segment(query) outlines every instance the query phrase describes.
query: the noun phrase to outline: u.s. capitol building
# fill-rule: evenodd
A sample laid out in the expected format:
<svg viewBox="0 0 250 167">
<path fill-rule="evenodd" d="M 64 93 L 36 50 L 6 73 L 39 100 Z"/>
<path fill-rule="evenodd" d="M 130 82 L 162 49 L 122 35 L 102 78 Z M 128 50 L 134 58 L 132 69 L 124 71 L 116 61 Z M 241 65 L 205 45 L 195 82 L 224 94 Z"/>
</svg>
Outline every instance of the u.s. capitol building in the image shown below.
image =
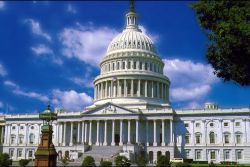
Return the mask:
<svg viewBox="0 0 250 167">
<path fill-rule="evenodd" d="M 212 161 L 216 162 L 225 161 L 236 161 L 240 163 L 250 163 L 250 108 L 228 109 L 220 109 L 216 104 L 210 103 L 206 103 L 204 109 L 180 110 L 176 110 L 172 108 L 169 100 L 169 93 L 170 81 L 167 76 L 163 75 L 164 64 L 157 52 L 154 44 L 151 39 L 138 28 L 138 22 L 136 13 L 132 3 L 126 17 L 126 24 L 125 29 L 110 42 L 107 51 L 100 64 L 101 74 L 94 79 L 94 103 L 79 112 L 62 112 L 58 111 L 58 119 L 53 125 L 54 131 L 53 140 L 60 158 L 64 156 L 68 156 L 72 159 L 80 160 L 83 156 L 90 155 L 94 156 L 96 159 L 101 158 L 108 159 L 120 153 L 128 156 L 132 159 L 142 155 L 146 156 L 149 163 L 154 163 L 159 155 L 165 155 L 169 158 L 177 157 L 186 158 L 191 158 L 198 161 Z M 2 115 L 0 118 L 0 151 L 8 153 L 13 160 L 34 158 L 34 153 L 40 141 L 40 132 L 42 123 L 39 119 L 37 114 L 28 114 L 26 115 Z"/>
</svg>

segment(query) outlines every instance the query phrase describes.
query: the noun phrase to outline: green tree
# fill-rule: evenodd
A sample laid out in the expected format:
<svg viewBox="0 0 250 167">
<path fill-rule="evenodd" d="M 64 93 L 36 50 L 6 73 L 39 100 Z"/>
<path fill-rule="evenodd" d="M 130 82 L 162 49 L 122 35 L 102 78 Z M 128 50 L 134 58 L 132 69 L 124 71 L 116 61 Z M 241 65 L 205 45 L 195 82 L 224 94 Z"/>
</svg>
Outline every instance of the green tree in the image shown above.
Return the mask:
<svg viewBox="0 0 250 167">
<path fill-rule="evenodd" d="M 249 22 L 250 12 L 250 1 L 220 0 L 201 0 L 197 2 L 192 4 L 192 7 L 195 11 L 197 15 L 199 22 L 201 26 L 205 31 L 208 37 L 209 41 L 206 56 L 208 61 L 213 67 L 215 71 L 214 72 L 218 77 L 223 78 L 224 81 L 234 81 L 239 84 L 243 86 L 250 85 L 250 26 Z"/>
<path fill-rule="evenodd" d="M 146 167 L 146 163 L 147 163 L 144 155 L 141 155 L 137 158 L 136 163 L 137 165 L 141 167 Z"/>
<path fill-rule="evenodd" d="M 82 163 L 82 167 L 95 167 L 96 165 L 95 166 L 95 161 L 93 157 L 91 156 L 86 156 L 83 161 Z"/>
<path fill-rule="evenodd" d="M 111 167 L 112 166 L 112 162 L 110 161 L 105 160 L 103 161 L 104 160 L 100 161 L 100 166 L 103 167 Z"/>
<path fill-rule="evenodd" d="M 3 167 L 8 167 L 12 165 L 12 161 L 7 153 L 0 153 L 0 166 Z"/>
<path fill-rule="evenodd" d="M 115 165 L 119 167 L 130 167 L 131 165 L 130 161 L 124 156 L 117 156 L 115 159 Z"/>
<path fill-rule="evenodd" d="M 27 166 L 30 161 L 29 159 L 22 159 L 20 160 L 19 161 L 19 166 L 23 167 Z"/>
<path fill-rule="evenodd" d="M 157 160 L 157 162 L 156 167 L 168 167 L 169 165 L 169 161 L 167 157 L 163 155 L 161 155 Z"/>
<path fill-rule="evenodd" d="M 60 161 L 64 167 L 68 165 L 69 164 L 69 160 L 64 156 Z"/>
</svg>

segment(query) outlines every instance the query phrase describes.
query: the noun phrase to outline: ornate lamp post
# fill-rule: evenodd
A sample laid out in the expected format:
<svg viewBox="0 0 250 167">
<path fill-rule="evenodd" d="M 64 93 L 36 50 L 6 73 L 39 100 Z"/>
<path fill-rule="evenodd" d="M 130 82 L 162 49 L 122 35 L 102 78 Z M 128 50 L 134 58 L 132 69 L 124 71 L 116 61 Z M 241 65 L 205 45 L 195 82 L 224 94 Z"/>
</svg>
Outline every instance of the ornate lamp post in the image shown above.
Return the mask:
<svg viewBox="0 0 250 167">
<path fill-rule="evenodd" d="M 34 166 L 39 167 L 52 167 L 56 166 L 57 156 L 58 155 L 55 148 L 53 143 L 52 142 L 52 136 L 53 132 L 52 123 L 54 120 L 57 120 L 57 114 L 51 111 L 50 106 L 49 104 L 47 108 L 44 112 L 43 112 L 39 114 L 39 119 L 43 120 L 43 124 L 41 130 L 42 134 L 41 139 L 41 141 L 35 154 L 35 162 Z"/>
</svg>

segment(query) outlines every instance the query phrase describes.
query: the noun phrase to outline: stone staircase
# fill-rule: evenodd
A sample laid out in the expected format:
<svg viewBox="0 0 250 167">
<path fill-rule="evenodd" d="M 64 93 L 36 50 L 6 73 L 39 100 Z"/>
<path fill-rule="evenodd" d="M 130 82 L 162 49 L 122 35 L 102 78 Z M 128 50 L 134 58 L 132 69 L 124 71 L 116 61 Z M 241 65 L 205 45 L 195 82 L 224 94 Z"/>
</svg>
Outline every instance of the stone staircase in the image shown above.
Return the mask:
<svg viewBox="0 0 250 167">
<path fill-rule="evenodd" d="M 83 155 L 78 159 L 81 163 L 83 159 L 87 156 L 92 156 L 95 160 L 95 161 L 99 163 L 102 160 L 100 159 L 113 161 L 113 158 L 117 155 L 122 151 L 122 147 L 116 146 L 93 146 L 91 147 L 93 148 L 88 151 L 83 153 Z"/>
</svg>

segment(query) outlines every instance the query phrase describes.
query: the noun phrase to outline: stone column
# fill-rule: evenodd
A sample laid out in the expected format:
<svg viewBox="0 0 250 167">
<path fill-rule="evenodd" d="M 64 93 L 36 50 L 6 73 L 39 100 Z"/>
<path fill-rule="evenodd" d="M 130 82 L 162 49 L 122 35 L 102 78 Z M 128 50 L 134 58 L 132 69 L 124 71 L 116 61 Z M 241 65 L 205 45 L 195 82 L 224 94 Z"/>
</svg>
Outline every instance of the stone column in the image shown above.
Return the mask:
<svg viewBox="0 0 250 167">
<path fill-rule="evenodd" d="M 157 84 L 157 96 L 155 97 L 160 98 L 159 83 L 158 81 Z"/>
<path fill-rule="evenodd" d="M 114 83 L 113 85 L 113 80 L 111 80 L 111 86 L 110 97 L 111 97 L 115 96 L 113 95 L 114 85 L 113 87 Z"/>
<path fill-rule="evenodd" d="M 194 125 L 195 121 L 194 120 L 190 121 L 192 122 L 192 144 L 195 145 L 195 136 Z"/>
<path fill-rule="evenodd" d="M 20 124 L 17 124 L 17 133 L 16 144 L 19 145 L 19 132 Z"/>
<path fill-rule="evenodd" d="M 4 144 L 4 126 L 1 126 L 1 143 Z"/>
<path fill-rule="evenodd" d="M 89 126 L 89 145 L 92 145 L 92 121 L 90 119 Z"/>
<path fill-rule="evenodd" d="M 87 143 L 87 137 L 88 127 L 88 123 L 86 122 L 84 122 L 85 126 L 84 137 L 84 142 Z"/>
<path fill-rule="evenodd" d="M 97 121 L 97 128 L 96 141 L 96 145 L 99 146 L 99 131 L 100 123 L 98 119 Z"/>
<path fill-rule="evenodd" d="M 128 142 L 126 143 L 131 144 L 131 140 L 129 139 L 131 139 L 130 135 L 131 127 L 131 122 L 132 121 L 128 120 Z"/>
<path fill-rule="evenodd" d="M 85 139 L 84 141 L 85 135 L 85 123 L 86 122 L 82 121 L 82 136 L 81 141 L 84 145 L 84 143 Z"/>
<path fill-rule="evenodd" d="M 139 97 L 141 93 L 140 90 L 140 80 L 138 80 L 138 85 L 137 96 Z"/>
<path fill-rule="evenodd" d="M 146 120 L 146 145 L 149 146 L 148 135 L 149 131 L 148 130 L 148 120 Z"/>
<path fill-rule="evenodd" d="M 4 138 L 4 144 L 8 144 L 8 138 L 7 140 L 8 132 L 8 124 L 6 124 L 5 127 L 5 131 L 4 135 L 5 133 Z"/>
<path fill-rule="evenodd" d="M 131 80 L 131 95 L 133 98 L 134 94 L 134 83 L 132 78 Z"/>
<path fill-rule="evenodd" d="M 244 142 L 246 145 L 247 141 L 247 119 L 242 120 L 244 121 Z"/>
<path fill-rule="evenodd" d="M 40 140 L 41 128 L 41 124 L 39 122 L 38 127 L 38 136 L 37 143 L 40 144 Z"/>
<path fill-rule="evenodd" d="M 173 120 L 170 120 L 170 142 L 172 145 L 173 141 L 173 135 L 174 137 L 173 132 L 174 132 L 173 129 Z"/>
<path fill-rule="evenodd" d="M 115 146 L 115 140 L 114 142 L 115 134 L 115 120 L 112 120 L 112 140 L 111 145 L 114 146 Z"/>
<path fill-rule="evenodd" d="M 161 145 L 164 146 L 165 146 L 165 120 L 162 120 L 162 141 Z"/>
<path fill-rule="evenodd" d="M 29 132 L 29 127 L 27 122 L 26 125 L 26 135 L 25 133 L 26 141 L 26 145 L 29 144 L 29 136 L 28 138 Z"/>
<path fill-rule="evenodd" d="M 147 79 L 146 81 L 145 79 L 145 97 L 149 96 L 148 95 L 147 91 L 148 89 Z"/>
<path fill-rule="evenodd" d="M 103 83 L 101 81 L 100 86 L 100 99 L 104 98 L 103 97 Z"/>
<path fill-rule="evenodd" d="M 204 136 L 203 141 L 203 145 L 206 145 L 207 143 L 207 138 L 206 140 L 207 136 L 206 125 L 206 121 L 204 120 L 202 120 L 203 124 L 203 128 Z"/>
<path fill-rule="evenodd" d="M 64 125 L 63 132 L 64 130 L 63 135 L 63 146 L 66 146 L 66 132 L 67 122 L 62 123 L 64 124 Z"/>
<path fill-rule="evenodd" d="M 152 96 L 151 94 L 152 98 L 154 98 L 154 81 L 152 81 L 151 84 L 151 88 L 152 94 L 151 92 Z"/>
<path fill-rule="evenodd" d="M 157 146 L 157 142 L 156 129 L 156 124 L 157 126 L 156 121 L 155 119 L 154 121 L 154 139 L 153 146 Z"/>
<path fill-rule="evenodd" d="M 127 83 L 125 78 L 124 81 L 124 97 L 127 97 Z"/>
<path fill-rule="evenodd" d="M 136 120 L 136 143 L 139 143 L 139 120 Z"/>
<path fill-rule="evenodd" d="M 78 127 L 77 131 L 78 129 L 77 136 L 77 144 L 81 143 L 80 142 L 80 133 L 81 125 L 79 121 L 78 123 Z"/>
<path fill-rule="evenodd" d="M 223 144 L 223 120 L 221 120 L 223 119 L 219 120 L 220 124 L 220 143 Z"/>
<path fill-rule="evenodd" d="M 71 126 L 70 139 L 70 146 L 74 145 L 73 144 L 73 127 L 74 123 L 72 122 L 71 121 Z"/>
<path fill-rule="evenodd" d="M 231 132 L 232 136 L 232 143 L 234 146 L 235 142 L 235 131 L 234 124 L 235 120 L 231 120 L 232 134 Z"/>
<path fill-rule="evenodd" d="M 120 120 L 120 140 L 119 145 L 122 146 L 123 144 L 123 120 Z"/>
<path fill-rule="evenodd" d="M 106 146 L 107 146 L 107 120 L 105 120 L 104 127 L 104 141 L 103 145 Z"/>
<path fill-rule="evenodd" d="M 117 96 L 120 97 L 121 96 L 121 92 L 120 89 L 121 91 L 120 86 L 120 80 L 117 80 Z"/>
</svg>

